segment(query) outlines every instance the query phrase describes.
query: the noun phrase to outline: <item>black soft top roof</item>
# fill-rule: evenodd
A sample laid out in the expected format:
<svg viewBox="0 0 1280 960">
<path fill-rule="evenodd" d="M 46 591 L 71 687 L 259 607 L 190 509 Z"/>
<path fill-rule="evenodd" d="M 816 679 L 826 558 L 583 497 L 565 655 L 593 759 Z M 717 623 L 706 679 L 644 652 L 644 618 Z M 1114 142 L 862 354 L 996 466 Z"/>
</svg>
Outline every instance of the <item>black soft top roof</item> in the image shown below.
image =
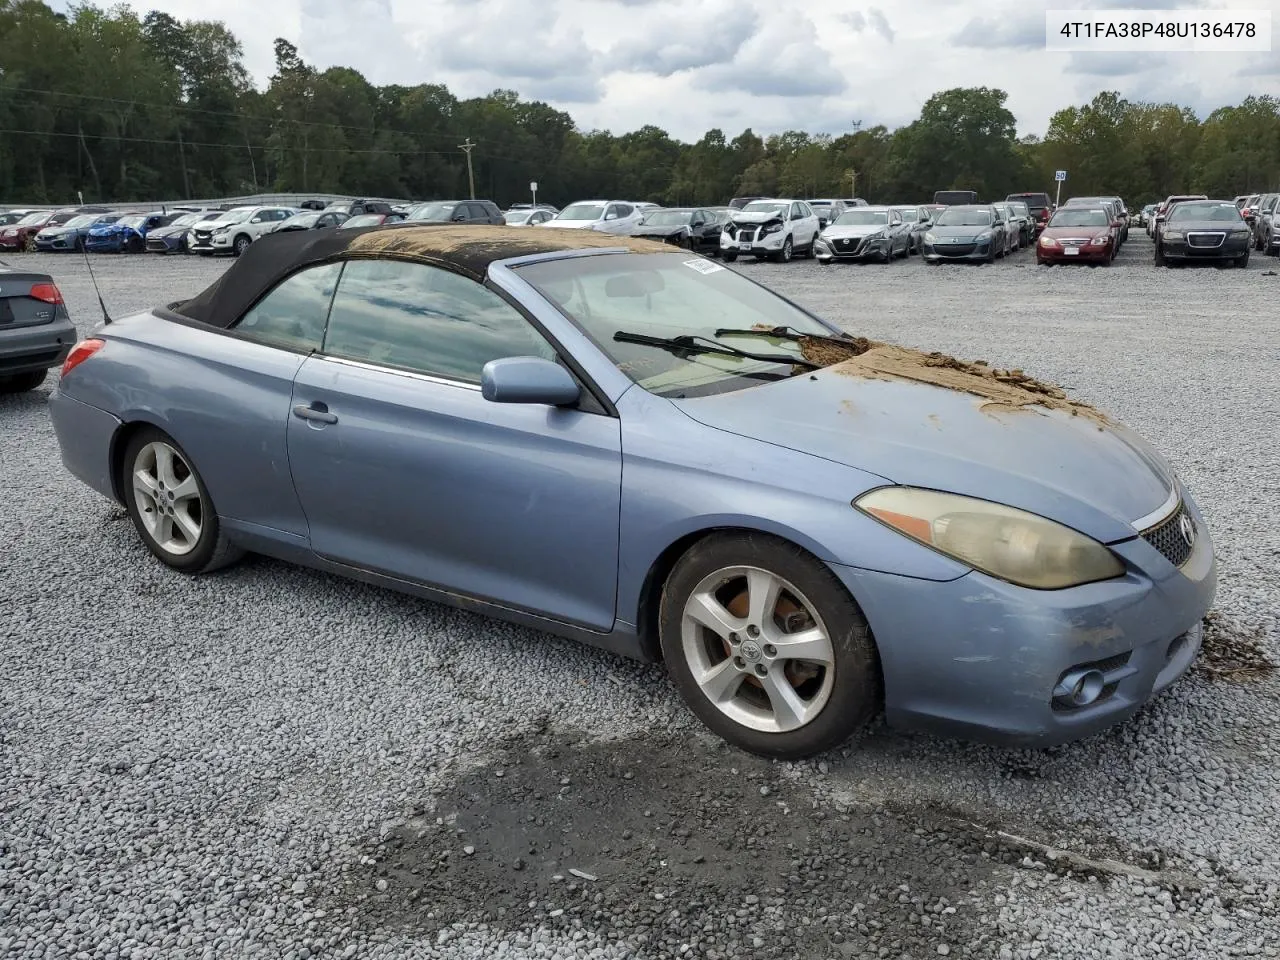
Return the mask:
<svg viewBox="0 0 1280 960">
<path fill-rule="evenodd" d="M 302 268 L 330 261 L 360 258 L 390 258 L 432 263 L 482 282 L 493 261 L 529 255 L 585 249 L 624 248 L 637 253 L 671 253 L 670 245 L 624 236 L 616 236 L 585 229 L 510 228 L 506 226 L 400 223 L 362 228 L 292 231 L 265 235 L 251 245 L 213 284 L 191 299 L 169 305 L 169 310 L 185 318 L 220 328 L 229 327 L 276 284 Z"/>
</svg>

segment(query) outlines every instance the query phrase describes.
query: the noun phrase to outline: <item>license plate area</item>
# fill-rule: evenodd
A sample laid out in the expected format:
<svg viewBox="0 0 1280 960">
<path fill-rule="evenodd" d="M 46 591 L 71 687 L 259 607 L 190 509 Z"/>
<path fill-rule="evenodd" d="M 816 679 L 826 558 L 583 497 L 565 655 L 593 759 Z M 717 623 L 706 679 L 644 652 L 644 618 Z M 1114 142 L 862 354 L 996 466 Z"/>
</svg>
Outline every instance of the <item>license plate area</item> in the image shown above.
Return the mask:
<svg viewBox="0 0 1280 960">
<path fill-rule="evenodd" d="M 1069 246 L 1064 248 L 1064 255 L 1079 255 L 1079 248 L 1077 247 Z"/>
</svg>

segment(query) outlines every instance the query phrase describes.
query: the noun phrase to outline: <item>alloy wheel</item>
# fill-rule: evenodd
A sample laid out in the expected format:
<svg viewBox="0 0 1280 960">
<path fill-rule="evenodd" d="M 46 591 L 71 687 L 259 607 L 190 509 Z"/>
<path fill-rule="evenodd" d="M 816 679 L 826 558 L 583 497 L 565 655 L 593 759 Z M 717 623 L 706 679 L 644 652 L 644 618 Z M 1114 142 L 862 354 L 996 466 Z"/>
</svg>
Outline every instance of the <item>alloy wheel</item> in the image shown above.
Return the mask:
<svg viewBox="0 0 1280 960">
<path fill-rule="evenodd" d="M 190 466 L 176 449 L 163 441 L 155 441 L 142 446 L 134 459 L 132 477 L 134 502 L 146 534 L 159 549 L 172 556 L 184 556 L 195 549 L 203 530 L 205 507 L 196 478 Z"/>
<path fill-rule="evenodd" d="M 814 720 L 828 704 L 834 684 L 835 655 L 829 633 L 811 602 L 796 587 L 765 569 L 747 566 L 723 567 L 704 578 L 687 598 L 681 621 L 682 650 L 694 680 L 704 695 L 729 719 L 747 728 L 768 733 L 783 733 L 799 729 Z"/>
</svg>

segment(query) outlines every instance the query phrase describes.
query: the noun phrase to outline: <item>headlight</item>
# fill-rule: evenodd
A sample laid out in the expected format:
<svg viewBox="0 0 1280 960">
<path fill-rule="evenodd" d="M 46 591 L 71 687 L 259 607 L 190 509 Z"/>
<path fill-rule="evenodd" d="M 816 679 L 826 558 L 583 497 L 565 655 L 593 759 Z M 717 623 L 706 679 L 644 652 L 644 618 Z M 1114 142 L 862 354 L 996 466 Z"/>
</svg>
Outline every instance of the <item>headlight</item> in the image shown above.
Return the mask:
<svg viewBox="0 0 1280 960">
<path fill-rule="evenodd" d="M 923 237 L 924 241 L 928 243 L 932 243 L 936 242 L 936 236 L 931 232 L 926 232 Z"/>
<path fill-rule="evenodd" d="M 765 234 L 772 234 L 781 231 L 783 228 L 782 224 L 773 224 L 764 228 L 762 232 Z"/>
<path fill-rule="evenodd" d="M 875 489 L 853 501 L 855 507 L 909 537 L 974 568 L 1017 585 L 1038 589 L 1059 589 L 1117 577 L 1124 573 L 1124 565 L 1104 545 L 1056 522 L 1022 510 L 974 498 L 923 489 L 897 486 Z"/>
<path fill-rule="evenodd" d="M 1096 245 L 1103 245 L 1110 241 L 1110 234 L 1099 234 L 1093 238 L 1093 243 Z"/>
<path fill-rule="evenodd" d="M 1056 239 L 1047 235 L 1042 235 L 1039 239 L 1040 245 L 1047 248 L 1058 246 Z"/>
<path fill-rule="evenodd" d="M 991 231 L 986 231 L 979 234 L 975 239 L 974 243 L 982 243 L 991 240 L 993 235 Z"/>
<path fill-rule="evenodd" d="M 1182 231 L 1168 230 L 1166 229 L 1163 233 L 1164 239 L 1175 240 L 1182 240 L 1184 235 Z"/>
</svg>

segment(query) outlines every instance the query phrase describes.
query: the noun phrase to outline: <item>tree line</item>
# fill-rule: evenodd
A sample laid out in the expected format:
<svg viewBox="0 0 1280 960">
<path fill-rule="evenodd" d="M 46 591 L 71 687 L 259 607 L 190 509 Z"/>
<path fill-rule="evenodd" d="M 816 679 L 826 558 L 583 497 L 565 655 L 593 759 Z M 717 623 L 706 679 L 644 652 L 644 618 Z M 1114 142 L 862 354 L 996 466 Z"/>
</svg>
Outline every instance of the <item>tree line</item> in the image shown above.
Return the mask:
<svg viewBox="0 0 1280 960">
<path fill-rule="evenodd" d="M 579 128 L 568 113 L 504 90 L 461 100 L 440 84 L 374 86 L 353 68 L 313 68 L 284 38 L 275 40 L 275 70 L 264 91 L 254 88 L 237 38 L 219 21 L 182 21 L 156 10 L 140 18 L 126 7 L 79 6 L 63 15 L 39 0 L 0 0 L 0 201 L 66 203 L 82 193 L 86 202 L 122 202 L 287 191 L 427 199 L 465 196 L 469 189 L 463 140 L 472 141 L 476 194 L 505 204 L 528 199 L 530 180 L 539 183 L 539 198 L 561 204 L 588 197 L 623 198 L 669 204 L 719 204 L 736 195 L 857 196 L 884 202 L 926 200 L 938 189 L 973 189 L 986 199 L 1024 190 L 1053 192 L 1055 169 L 1069 170 L 1064 195 L 1118 194 L 1133 206 L 1189 190 L 1219 197 L 1280 188 L 1280 99 L 1256 95 L 1200 119 L 1186 106 L 1128 101 L 1112 91 L 1054 113 L 1043 136 L 1018 136 L 1005 91 L 987 87 L 955 88 L 932 95 L 915 121 L 897 129 L 855 124 L 840 134 L 791 131 L 763 137 L 748 129 L 733 137 L 713 128 L 694 144 L 679 142 L 655 124 L 622 134 Z"/>
</svg>

